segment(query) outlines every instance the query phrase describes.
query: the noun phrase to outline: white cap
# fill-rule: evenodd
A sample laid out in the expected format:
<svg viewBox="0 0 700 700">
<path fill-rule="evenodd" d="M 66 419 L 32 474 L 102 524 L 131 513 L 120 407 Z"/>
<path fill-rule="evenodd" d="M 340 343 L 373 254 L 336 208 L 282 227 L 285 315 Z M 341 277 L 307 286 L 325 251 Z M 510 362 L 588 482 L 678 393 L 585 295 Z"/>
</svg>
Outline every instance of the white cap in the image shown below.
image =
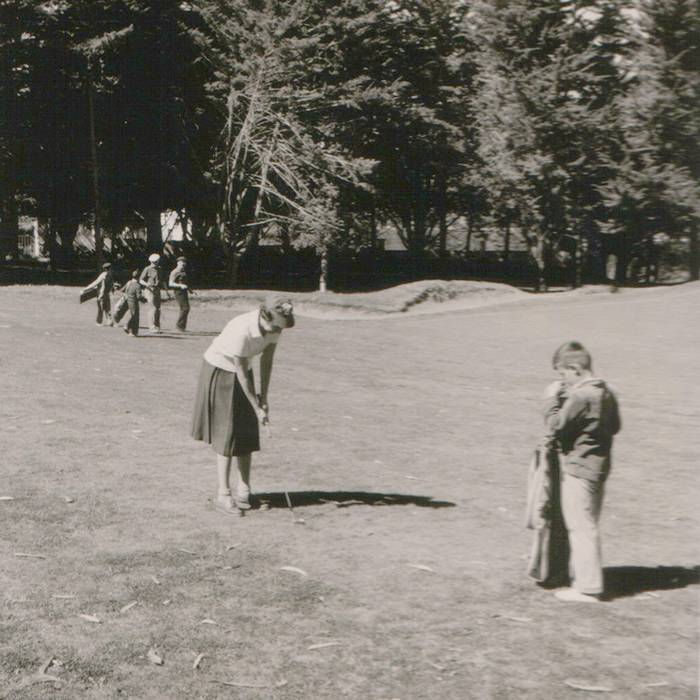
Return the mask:
<svg viewBox="0 0 700 700">
<path fill-rule="evenodd" d="M 160 258 L 160 254 L 154 253 L 148 257 L 148 261 L 152 263 L 158 262 Z"/>
</svg>

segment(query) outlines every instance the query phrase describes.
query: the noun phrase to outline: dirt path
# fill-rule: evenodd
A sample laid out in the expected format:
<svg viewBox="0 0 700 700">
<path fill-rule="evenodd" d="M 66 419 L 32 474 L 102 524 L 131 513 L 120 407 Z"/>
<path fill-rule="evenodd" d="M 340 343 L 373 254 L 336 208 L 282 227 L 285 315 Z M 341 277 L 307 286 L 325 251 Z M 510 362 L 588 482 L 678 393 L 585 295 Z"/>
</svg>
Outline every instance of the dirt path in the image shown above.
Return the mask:
<svg viewBox="0 0 700 700">
<path fill-rule="evenodd" d="M 697 393 L 699 285 L 609 295 L 568 295 L 437 314 L 409 313 L 375 322 L 302 317 L 279 347 L 271 392 L 273 434 L 254 463 L 254 488 L 272 502 L 272 510 L 230 521 L 206 508 L 215 484 L 211 453 L 186 435 L 200 356 L 234 311 L 205 305 L 193 309 L 192 335 L 128 338 L 120 330 L 95 328 L 91 308 L 76 306 L 74 290 L 3 288 L 0 312 L 3 448 L 0 494 L 16 500 L 0 502 L 0 596 L 0 697 L 22 698 L 402 698 L 579 698 L 565 680 L 612 688 L 609 698 L 695 698 L 697 694 L 697 451 L 693 449 L 700 415 Z M 597 371 L 617 386 L 624 420 L 604 509 L 604 552 L 608 578 L 620 595 L 591 611 L 561 604 L 522 575 L 531 537 L 522 527 L 525 472 L 531 448 L 539 435 L 538 396 L 550 378 L 549 359 L 555 346 L 572 337 L 585 342 L 594 354 Z M 51 655 L 63 663 L 48 668 L 61 682 L 26 684 Z M 281 498 L 287 489 L 307 525 L 295 526 Z M 165 658 L 163 667 L 150 664 L 145 655 L 153 645 Z M 164 327 L 174 326 L 175 310 L 165 308 Z M 264 687 L 220 686 L 218 680 Z M 206 654 L 197 672 L 191 666 L 199 653 Z M 279 569 L 296 566 L 309 575 Z"/>
</svg>

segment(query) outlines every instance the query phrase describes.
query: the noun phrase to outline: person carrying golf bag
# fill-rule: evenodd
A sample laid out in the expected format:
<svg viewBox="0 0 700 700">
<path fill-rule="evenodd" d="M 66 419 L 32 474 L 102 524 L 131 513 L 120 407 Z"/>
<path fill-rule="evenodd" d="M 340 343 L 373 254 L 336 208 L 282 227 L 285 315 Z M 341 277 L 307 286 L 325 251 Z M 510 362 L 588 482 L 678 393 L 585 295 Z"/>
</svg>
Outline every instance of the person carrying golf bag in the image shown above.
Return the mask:
<svg viewBox="0 0 700 700">
<path fill-rule="evenodd" d="M 275 350 L 283 329 L 293 327 L 295 323 L 291 299 L 280 295 L 274 295 L 267 298 L 258 309 L 239 315 L 229 322 L 205 352 L 200 372 L 193 415 L 192 438 L 210 444 L 217 456 L 218 493 L 214 506 L 223 513 L 235 514 L 250 508 L 250 472 L 253 452 L 259 451 L 259 424 L 267 425 L 269 413 L 267 398 Z M 234 500 L 230 483 L 231 461 L 236 456 L 238 474 Z M 256 355 L 260 355 L 259 396 L 256 392 L 252 361 Z"/>
</svg>

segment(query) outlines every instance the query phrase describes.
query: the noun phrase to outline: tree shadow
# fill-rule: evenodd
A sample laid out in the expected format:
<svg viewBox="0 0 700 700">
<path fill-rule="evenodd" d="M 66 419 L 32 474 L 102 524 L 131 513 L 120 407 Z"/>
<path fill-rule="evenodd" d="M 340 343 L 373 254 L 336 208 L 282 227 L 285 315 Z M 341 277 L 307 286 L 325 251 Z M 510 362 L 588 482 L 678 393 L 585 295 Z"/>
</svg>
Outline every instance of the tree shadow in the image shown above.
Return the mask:
<svg viewBox="0 0 700 700">
<path fill-rule="evenodd" d="M 455 507 L 454 502 L 434 500 L 428 496 L 342 491 L 302 491 L 298 492 L 287 492 L 293 507 L 300 507 L 320 505 L 330 505 L 340 508 L 369 505 L 375 506 L 415 505 L 420 507 L 439 508 Z M 258 493 L 253 496 L 251 506 L 258 509 L 264 503 L 270 508 L 288 508 L 285 492 L 269 492 L 267 493 Z"/>
<path fill-rule="evenodd" d="M 688 568 L 677 566 L 644 567 L 636 566 L 623 566 L 621 567 L 605 567 L 604 572 L 606 598 L 611 599 L 631 596 L 648 591 L 669 590 L 700 584 L 700 566 Z"/>
<path fill-rule="evenodd" d="M 186 339 L 186 336 L 179 334 L 171 334 L 166 332 L 162 332 L 157 334 L 153 334 L 147 332 L 143 333 L 144 334 L 139 333 L 138 338 L 146 339 L 177 340 L 182 340 Z"/>
</svg>

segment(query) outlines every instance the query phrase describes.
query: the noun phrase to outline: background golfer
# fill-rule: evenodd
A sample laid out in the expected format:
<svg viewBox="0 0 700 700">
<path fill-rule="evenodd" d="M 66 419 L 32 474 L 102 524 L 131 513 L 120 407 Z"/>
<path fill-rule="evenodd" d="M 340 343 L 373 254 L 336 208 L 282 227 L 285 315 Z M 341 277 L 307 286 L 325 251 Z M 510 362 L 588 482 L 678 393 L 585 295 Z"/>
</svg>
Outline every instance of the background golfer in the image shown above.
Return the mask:
<svg viewBox="0 0 700 700">
<path fill-rule="evenodd" d="M 193 418 L 192 438 L 211 444 L 217 456 L 218 490 L 216 509 L 232 514 L 250 508 L 250 473 L 252 452 L 259 450 L 259 423 L 266 424 L 268 420 L 267 397 L 275 349 L 283 329 L 294 327 L 293 307 L 290 298 L 276 295 L 270 297 L 257 309 L 235 317 L 214 340 L 205 353 L 200 373 Z M 238 469 L 235 504 L 231 492 L 230 481 L 231 461 L 235 455 Z M 252 359 L 260 354 L 260 392 L 256 395 Z"/>
<path fill-rule="evenodd" d="M 155 253 L 149 256 L 149 265 L 142 272 L 138 281 L 144 289 L 144 293 L 149 307 L 149 330 L 154 333 L 160 333 L 160 317 L 161 297 L 160 290 L 162 281 L 159 267 L 160 255 Z"/>
</svg>

